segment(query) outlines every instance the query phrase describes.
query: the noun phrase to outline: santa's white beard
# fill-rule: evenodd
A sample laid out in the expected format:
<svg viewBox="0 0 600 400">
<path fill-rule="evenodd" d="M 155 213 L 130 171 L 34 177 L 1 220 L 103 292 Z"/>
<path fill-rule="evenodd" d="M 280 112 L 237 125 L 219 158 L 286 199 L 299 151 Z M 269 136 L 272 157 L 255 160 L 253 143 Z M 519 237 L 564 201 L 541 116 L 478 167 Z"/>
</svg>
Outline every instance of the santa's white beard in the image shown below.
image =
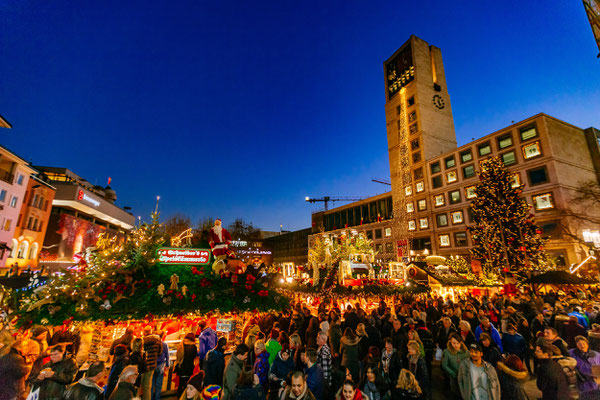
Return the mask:
<svg viewBox="0 0 600 400">
<path fill-rule="evenodd" d="M 223 231 L 222 225 L 215 225 L 213 228 L 214 233 L 216 234 L 219 239 L 220 242 L 224 241 L 223 240 L 222 233 L 222 229 Z"/>
</svg>

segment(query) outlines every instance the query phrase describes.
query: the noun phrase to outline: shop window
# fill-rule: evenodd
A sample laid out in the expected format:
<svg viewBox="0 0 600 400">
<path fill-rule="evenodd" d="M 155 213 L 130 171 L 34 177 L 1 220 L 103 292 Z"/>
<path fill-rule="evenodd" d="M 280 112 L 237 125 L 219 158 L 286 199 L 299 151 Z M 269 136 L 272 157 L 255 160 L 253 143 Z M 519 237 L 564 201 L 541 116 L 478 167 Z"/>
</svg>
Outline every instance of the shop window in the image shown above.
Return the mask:
<svg viewBox="0 0 600 400">
<path fill-rule="evenodd" d="M 439 227 L 443 227 L 448 226 L 448 219 L 447 214 L 443 213 L 445 214 L 440 214 L 436 215 L 436 220 L 438 228 Z"/>
<path fill-rule="evenodd" d="M 421 153 L 419 152 L 415 152 L 417 153 L 413 153 L 412 156 L 413 164 L 415 164 L 421 161 Z"/>
<path fill-rule="evenodd" d="M 446 170 L 447 169 L 452 168 L 456 166 L 456 164 L 454 156 L 450 156 L 452 157 L 447 157 L 444 161 Z"/>
<path fill-rule="evenodd" d="M 419 193 L 424 191 L 424 182 L 422 181 L 416 183 L 416 192 Z"/>
<path fill-rule="evenodd" d="M 414 112 L 409 113 L 408 117 L 408 121 L 409 123 L 412 122 L 416 121 L 417 117 L 416 115 L 416 111 L 412 111 Z"/>
<path fill-rule="evenodd" d="M 385 228 L 385 237 L 391 237 L 392 233 L 392 228 L 388 227 L 389 228 Z"/>
<path fill-rule="evenodd" d="M 471 199 L 476 197 L 476 186 L 470 186 L 465 188 L 465 194 L 467 199 Z"/>
<path fill-rule="evenodd" d="M 513 145 L 512 137 L 513 136 L 509 133 L 498 137 L 498 148 L 500 149 L 504 149 Z"/>
<path fill-rule="evenodd" d="M 464 179 L 470 178 L 474 176 L 475 176 L 475 168 L 473 164 L 472 164 L 462 168 L 463 176 Z"/>
<path fill-rule="evenodd" d="M 550 181 L 549 180 L 547 170 L 545 166 L 539 168 L 528 170 L 527 173 L 529 181 L 529 186 L 533 186 L 546 183 Z"/>
<path fill-rule="evenodd" d="M 427 229 L 429 226 L 428 218 L 426 217 L 424 217 L 419 219 L 419 225 L 420 229 Z"/>
<path fill-rule="evenodd" d="M 418 199 L 417 206 L 419 211 L 423 211 L 427 209 L 427 206 L 426 199 L 420 199 L 419 201 Z"/>
<path fill-rule="evenodd" d="M 414 150 L 415 150 L 419 149 L 420 145 L 419 143 L 419 139 L 415 139 L 411 141 L 411 149 Z"/>
<path fill-rule="evenodd" d="M 412 202 L 408 202 L 406 205 L 406 209 L 408 213 L 410 213 L 414 212 L 414 204 Z"/>
<path fill-rule="evenodd" d="M 514 164 L 517 162 L 515 153 L 514 151 L 510 151 L 501 155 L 502 160 L 505 166 L 509 166 Z"/>
<path fill-rule="evenodd" d="M 412 194 L 412 187 L 410 186 L 406 186 L 405 189 L 405 195 L 407 196 L 411 196 Z"/>
<path fill-rule="evenodd" d="M 456 211 L 451 213 L 451 217 L 453 225 L 454 224 L 459 224 L 464 222 L 464 218 L 463 213 L 462 211 Z"/>
<path fill-rule="evenodd" d="M 446 182 L 448 183 L 452 183 L 457 181 L 457 171 L 455 170 L 451 171 L 446 172 Z"/>
<path fill-rule="evenodd" d="M 525 141 L 533 138 L 538 137 L 538 133 L 535 127 L 536 126 L 529 126 L 531 127 L 524 128 L 520 130 L 520 136 L 522 141 Z"/>
<path fill-rule="evenodd" d="M 540 210 L 553 209 L 554 207 L 554 202 L 553 198 L 552 193 L 546 193 L 538 195 L 532 196 L 533 201 L 535 210 Z"/>
<path fill-rule="evenodd" d="M 477 146 L 478 150 L 479 156 L 485 156 L 491 153 L 491 147 L 489 142 L 487 142 Z"/>
<path fill-rule="evenodd" d="M 444 206 L 445 204 L 445 199 L 444 194 L 434 195 L 434 203 L 436 207 Z"/>
<path fill-rule="evenodd" d="M 441 174 L 432 178 L 432 186 L 435 190 L 435 188 L 439 188 L 443 186 L 443 182 Z"/>
<path fill-rule="evenodd" d="M 413 172 L 415 181 L 416 180 L 423 179 L 423 171 L 422 167 L 418 167 L 420 168 L 416 168 Z"/>
<path fill-rule="evenodd" d="M 522 146 L 523 155 L 525 159 L 531 159 L 542 155 L 539 141 L 526 145 Z"/>
<path fill-rule="evenodd" d="M 450 247 L 450 237 L 448 234 L 438 235 L 440 247 Z"/>
<path fill-rule="evenodd" d="M 416 121 L 414 124 L 410 125 L 409 130 L 410 134 L 414 134 L 418 132 L 418 124 Z"/>
<path fill-rule="evenodd" d="M 468 246 L 468 243 L 467 236 L 466 232 L 457 232 L 455 233 L 454 234 L 455 246 L 458 247 L 464 247 Z"/>
<path fill-rule="evenodd" d="M 411 97 L 407 100 L 407 104 L 409 108 L 410 107 L 414 105 L 415 104 L 415 100 L 413 95 L 412 97 Z"/>
<path fill-rule="evenodd" d="M 432 175 L 437 173 L 441 172 L 440 164 L 439 162 L 435 162 L 435 163 L 430 164 L 430 167 Z"/>
<path fill-rule="evenodd" d="M 461 202 L 460 190 L 457 190 L 449 192 L 449 203 L 452 204 L 456 204 Z"/>
<path fill-rule="evenodd" d="M 375 239 L 382 239 L 383 235 L 382 237 L 382 229 L 376 229 L 375 232 Z"/>
<path fill-rule="evenodd" d="M 416 230 L 416 221 L 414 220 L 409 220 L 408 223 L 408 228 L 411 232 L 412 231 Z"/>
<path fill-rule="evenodd" d="M 473 158 L 471 150 L 465 150 L 467 151 L 462 151 L 460 154 L 461 162 L 464 163 L 469 162 L 473 160 Z"/>
</svg>

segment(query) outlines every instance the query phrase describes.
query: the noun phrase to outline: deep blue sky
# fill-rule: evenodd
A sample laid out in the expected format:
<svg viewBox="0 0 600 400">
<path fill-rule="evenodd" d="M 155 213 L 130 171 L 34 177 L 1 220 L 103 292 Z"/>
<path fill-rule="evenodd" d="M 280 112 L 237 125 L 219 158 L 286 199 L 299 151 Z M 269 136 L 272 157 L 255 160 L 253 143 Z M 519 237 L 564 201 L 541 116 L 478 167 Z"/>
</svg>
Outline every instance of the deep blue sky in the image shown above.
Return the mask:
<svg viewBox="0 0 600 400">
<path fill-rule="evenodd" d="M 370 181 L 371 177 L 389 179 L 384 109 L 383 62 L 413 34 L 442 49 L 459 145 L 542 111 L 583 128 L 600 125 L 600 59 L 581 1 L 553 0 L 545 3 L 517 1 L 487 2 L 462 2 L 268 1 L 128 1 L 4 0 L 0 2 L 0 112 L 14 127 L 0 132 L 0 143 L 35 164 L 67 167 L 93 183 L 105 184 L 110 175 L 120 204 L 133 207 L 133 213 L 147 219 L 159 194 L 163 218 L 180 211 L 195 219 L 205 216 L 221 217 L 226 225 L 239 216 L 266 230 L 298 229 L 310 226 L 310 213 L 315 206 L 304 202 L 304 196 L 371 196 L 388 188 Z"/>
</svg>

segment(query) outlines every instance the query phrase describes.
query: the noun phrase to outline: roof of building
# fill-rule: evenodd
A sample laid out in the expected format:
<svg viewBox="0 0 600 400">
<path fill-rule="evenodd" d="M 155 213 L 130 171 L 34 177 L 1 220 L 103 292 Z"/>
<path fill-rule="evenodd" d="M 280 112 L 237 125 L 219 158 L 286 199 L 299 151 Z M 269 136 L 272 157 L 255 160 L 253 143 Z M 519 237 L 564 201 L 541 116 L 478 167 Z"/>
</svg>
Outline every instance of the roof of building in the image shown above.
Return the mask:
<svg viewBox="0 0 600 400">
<path fill-rule="evenodd" d="M 0 127 L 7 128 L 12 128 L 12 126 L 1 114 L 0 116 Z"/>
</svg>

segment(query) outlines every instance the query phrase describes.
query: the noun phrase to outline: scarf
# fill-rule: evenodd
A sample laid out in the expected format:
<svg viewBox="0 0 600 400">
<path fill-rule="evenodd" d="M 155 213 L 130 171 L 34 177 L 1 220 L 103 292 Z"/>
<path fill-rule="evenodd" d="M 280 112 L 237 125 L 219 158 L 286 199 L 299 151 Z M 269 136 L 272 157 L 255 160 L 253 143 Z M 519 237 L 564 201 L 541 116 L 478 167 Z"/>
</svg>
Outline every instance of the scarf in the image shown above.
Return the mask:
<svg viewBox="0 0 600 400">
<path fill-rule="evenodd" d="M 409 364 L 409 368 L 411 372 L 411 373 L 416 374 L 417 364 L 420 358 L 418 354 L 412 355 L 409 354 L 408 356 Z"/>
<path fill-rule="evenodd" d="M 370 400 L 381 400 L 381 397 L 379 393 L 375 384 L 371 382 L 367 381 L 364 387 L 363 392 L 368 396 Z"/>
</svg>

